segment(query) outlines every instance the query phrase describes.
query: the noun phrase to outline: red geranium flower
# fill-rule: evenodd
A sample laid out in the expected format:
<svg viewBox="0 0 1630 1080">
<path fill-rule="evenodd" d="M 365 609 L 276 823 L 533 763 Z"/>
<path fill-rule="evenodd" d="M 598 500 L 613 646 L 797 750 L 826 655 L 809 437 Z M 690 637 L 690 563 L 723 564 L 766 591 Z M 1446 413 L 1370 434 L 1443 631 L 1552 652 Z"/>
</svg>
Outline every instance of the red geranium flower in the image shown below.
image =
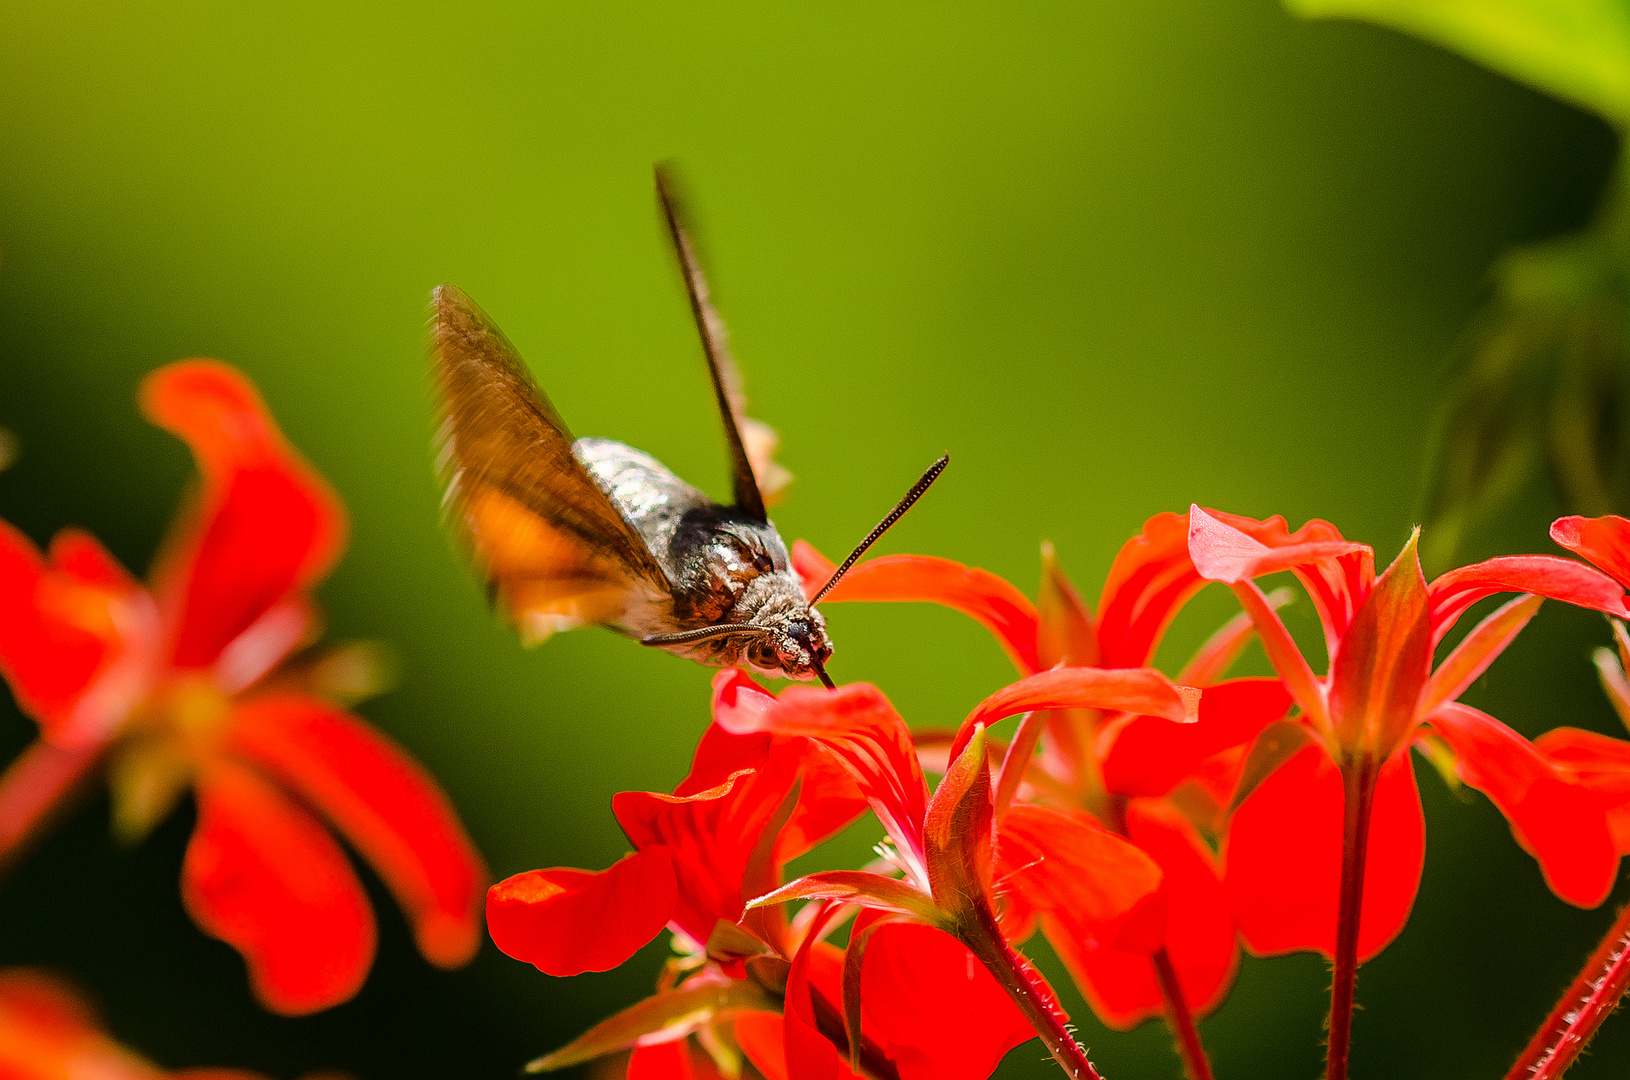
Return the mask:
<svg viewBox="0 0 1630 1080">
<path fill-rule="evenodd" d="M 21 969 L 0 970 L 0 1076 L 8 1080 L 223 1080 L 264 1080 L 258 1074 L 229 1069 L 197 1068 L 171 1072 L 159 1068 L 118 1043 L 102 1030 L 87 1005 L 58 981 L 45 973 Z"/>
<path fill-rule="evenodd" d="M 668 966 L 657 993 L 532 1065 L 537 1069 L 561 1068 L 632 1045 L 631 1075 L 677 1077 L 731 1064 L 706 1062 L 696 1047 L 725 1056 L 733 1043 L 770 1080 L 852 1076 L 851 1063 L 878 1077 L 982 1079 L 1006 1050 L 1032 1032 L 988 973 L 949 934 L 915 925 L 856 925 L 871 941 L 865 965 L 846 972 L 844 955 L 823 940 L 839 910 L 816 906 L 789 920 L 781 906 L 747 904 L 780 884 L 782 867 L 846 825 L 864 810 L 870 790 L 816 741 L 758 724 L 776 700 L 737 670 L 715 677 L 714 724 L 701 739 L 691 773 L 672 796 L 632 791 L 615 796 L 612 807 L 636 851 L 601 873 L 559 868 L 522 873 L 491 888 L 488 904 L 489 930 L 501 950 L 557 976 L 617 966 L 667 925 L 683 955 Z M 859 1009 L 852 995 L 861 982 L 874 988 Z M 907 741 L 899 761 L 917 767 Z"/>
<path fill-rule="evenodd" d="M 1357 959 L 1374 956 L 1404 927 L 1417 890 L 1424 856 L 1424 824 L 1408 748 L 1418 743 L 1450 759 L 1459 779 L 1490 796 L 1557 896 L 1580 907 L 1599 905 L 1611 889 L 1617 859 L 1602 810 L 1588 794 L 1519 735 L 1490 716 L 1456 701 L 1532 617 L 1544 597 L 1623 613 L 1624 591 L 1599 572 L 1574 561 L 1545 556 L 1502 557 L 1450 571 L 1429 584 L 1422 578 L 1413 539 L 1385 574 L 1376 578 L 1372 548 L 1344 540 L 1333 526 L 1317 520 L 1290 534 L 1281 518 L 1259 521 L 1191 509 L 1190 548 L 1201 575 L 1230 584 L 1255 623 L 1264 647 L 1301 711 L 1294 732 L 1275 731 L 1260 744 L 1253 780 L 1260 780 L 1231 817 L 1225 850 L 1226 878 L 1237 922 L 1248 945 L 1262 955 L 1304 950 L 1336 953 L 1345 799 L 1367 790 L 1373 799 L 1363 870 L 1362 917 L 1357 928 Z M 1331 662 L 1326 676 L 1317 676 L 1252 579 L 1284 569 L 1293 571 L 1306 588 L 1320 617 Z M 1473 603 L 1500 592 L 1527 592 L 1489 615 L 1434 667 L 1432 650 Z"/>
<path fill-rule="evenodd" d="M 1217 824 L 1217 787 L 1226 787 L 1241 755 L 1228 749 L 1286 714 L 1291 701 L 1277 679 L 1243 679 L 1215 685 L 1253 634 L 1243 615 L 1218 632 L 1176 678 L 1182 685 L 1204 687 L 1196 725 L 1174 725 L 1163 719 L 1080 709 L 1039 712 L 1022 725 L 1007 755 L 1020 769 L 1005 770 L 995 806 L 1003 815 L 1022 774 L 1024 801 L 1052 807 L 1022 806 L 1008 829 L 1008 847 L 1027 851 L 1029 831 L 1043 838 L 1051 831 L 1053 811 L 1090 815 L 1093 823 L 1129 839 L 1162 869 L 1167 923 L 1158 949 L 1122 951 L 1081 925 L 1069 903 L 1039 908 L 1040 924 L 1099 1018 L 1122 1029 L 1178 1006 L 1202 1014 L 1219 1004 L 1237 967 L 1238 947 L 1216 857 L 1200 834 Z M 856 566 L 827 599 L 934 601 L 967 613 L 992 629 L 1023 675 L 1061 665 L 1122 669 L 1147 666 L 1176 612 L 1206 583 L 1189 559 L 1187 515 L 1160 514 L 1122 547 L 1108 574 L 1095 614 L 1091 614 L 1044 545 L 1042 586 L 1036 605 L 1000 577 L 941 558 L 888 555 Z M 825 583 L 829 564 L 807 544 L 798 544 L 795 557 L 808 582 Z M 1028 924 L 1010 895 L 1004 917 L 1020 933 Z M 1198 772 L 1210 783 L 1186 788 L 1179 804 L 1170 793 Z M 1038 734 L 1042 753 L 1031 761 Z"/>
<path fill-rule="evenodd" d="M 1571 727 L 1560 727 L 1534 740 L 1541 753 L 1562 772 L 1596 796 L 1605 810 L 1615 850 L 1621 856 L 1630 854 L 1630 742 Z M 1564 517 L 1552 524 L 1551 535 L 1558 543 L 1593 562 L 1623 584 L 1630 579 L 1630 521 L 1616 515 L 1591 519 Z M 1623 622 L 1615 618 L 1610 620 L 1619 650 L 1596 649 L 1595 660 L 1603 687 L 1621 720 L 1630 728 L 1630 683 L 1625 673 L 1630 661 L 1630 637 Z"/>
<path fill-rule="evenodd" d="M 376 941 L 372 912 L 348 859 L 313 810 L 375 866 L 413 923 L 420 950 L 435 964 L 450 967 L 467 962 L 478 944 L 477 909 L 486 871 L 436 783 L 401 748 L 311 690 L 327 684 L 345 655 L 285 660 L 314 634 L 318 618 L 308 592 L 337 561 L 346 533 L 343 508 L 326 484 L 281 436 L 252 386 L 235 369 L 210 361 L 186 361 L 158 369 L 143 384 L 139 398 L 146 416 L 188 442 L 202 475 L 144 589 L 87 533 L 65 529 L 43 557 L 19 531 L 0 522 L 0 668 L 20 706 L 41 724 L 41 737 L 0 780 L 0 859 L 12 851 L 91 766 L 107 758 L 119 831 L 139 837 L 190 787 L 198 800 L 198 821 L 183 863 L 182 895 L 196 923 L 243 953 L 257 997 L 271 1010 L 293 1014 L 323 1009 L 352 997 L 368 973 Z"/>
<path fill-rule="evenodd" d="M 806 923 L 794 926 L 775 912 L 746 912 L 746 899 L 779 883 L 781 866 L 842 828 L 864 810 L 864 801 L 838 769 L 813 758 L 798 742 L 762 735 L 739 737 L 711 727 L 697 748 L 692 771 L 673 793 L 620 792 L 612 808 L 636 850 L 603 872 L 558 868 L 522 872 L 491 887 L 487 902 L 488 930 L 500 950 L 557 977 L 617 967 L 668 926 L 680 955 L 665 968 L 656 994 L 595 1027 L 567 1046 L 534 1062 L 531 1069 L 551 1071 L 631 1047 L 630 1075 L 647 1078 L 710 1075 L 711 1057 L 695 1052 L 689 1036 L 715 1054 L 737 1044 L 766 1075 L 786 1075 L 797 1041 L 784 1034 L 783 1005 L 795 968 L 806 985 L 810 966 L 826 974 L 836 969 Z M 874 1045 L 870 1059 L 888 1064 Z"/>
<path fill-rule="evenodd" d="M 934 1071 L 916 1075 L 982 1075 L 1031 1032 L 1018 1021 L 1026 1019 L 1062 1063 L 1073 1048 L 1052 990 L 1009 945 L 1031 921 L 1020 914 L 998 927 L 995 899 L 1003 893 L 1010 911 L 1043 912 L 1087 940 L 1147 956 L 1160 950 L 1166 924 L 1160 865 L 1132 843 L 1102 828 L 1087 814 L 1027 804 L 1003 806 L 989 778 L 984 730 L 996 721 L 1019 712 L 1078 708 L 1163 716 L 1179 722 L 1190 720 L 1194 697 L 1148 669 L 1065 668 L 1032 676 L 991 696 L 967 717 L 951 747 L 951 767 L 931 797 L 906 724 L 875 687 L 856 683 L 830 691 L 793 687 L 774 699 L 738 673 L 721 676 L 716 686 L 737 679 L 734 706 L 716 711 L 716 722 L 731 732 L 807 738 L 845 767 L 873 806 L 893 845 L 885 853 L 900 878 L 861 870 L 810 874 L 754 901 L 761 906 L 801 898 L 856 905 L 869 910 L 851 932 L 846 961 L 845 1005 L 851 1027 L 884 1009 L 901 1014 L 921 984 L 866 977 L 873 968 L 872 946 L 914 923 L 931 931 L 912 930 L 922 948 L 934 941 L 952 957 L 970 949 L 1020 1008 L 1011 1024 L 962 1025 Z M 1084 1057 L 1068 1067 L 1087 1068 Z"/>
</svg>

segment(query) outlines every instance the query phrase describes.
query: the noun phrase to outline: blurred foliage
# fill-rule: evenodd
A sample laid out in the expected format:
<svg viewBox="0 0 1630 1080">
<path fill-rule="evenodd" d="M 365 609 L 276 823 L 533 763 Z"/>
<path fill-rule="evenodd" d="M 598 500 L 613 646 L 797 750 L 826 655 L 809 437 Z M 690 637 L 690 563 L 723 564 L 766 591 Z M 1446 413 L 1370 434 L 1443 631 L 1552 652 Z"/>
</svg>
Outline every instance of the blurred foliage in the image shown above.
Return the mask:
<svg viewBox="0 0 1630 1080">
<path fill-rule="evenodd" d="M 1342 16 L 1368 19 L 1443 45 L 1487 66 L 1603 116 L 1621 128 L 1630 125 L 1630 8 L 1619 0 L 1286 0 L 1291 9 L 1307 16 Z"/>
<path fill-rule="evenodd" d="M 1512 250 L 1493 269 L 1495 296 L 1468 328 L 1448 389 L 1438 431 L 1425 556 L 1430 567 L 1441 570 L 1451 564 L 1457 546 L 1476 522 L 1508 507 L 1536 461 L 1545 460 L 1566 509 L 1592 517 L 1630 508 L 1630 441 L 1626 440 L 1624 387 L 1627 335 L 1627 259 L 1615 202 L 1603 225 L 1556 241 Z"/>
<path fill-rule="evenodd" d="M 1544 461 L 1568 511 L 1591 516 L 1630 510 L 1630 431 L 1624 382 L 1630 342 L 1630 227 L 1624 206 L 1626 171 L 1622 160 L 1594 222 L 1581 232 L 1511 250 L 1491 268 L 1491 296 L 1457 347 L 1435 434 L 1423 555 L 1429 570 L 1447 569 L 1471 528 L 1509 506 L 1537 462 Z M 1622 132 L 1630 123 L 1630 7 L 1618 0 L 1286 0 L 1291 9 L 1307 16 L 1343 16 L 1367 19 L 1421 36 L 1598 114 Z"/>
</svg>

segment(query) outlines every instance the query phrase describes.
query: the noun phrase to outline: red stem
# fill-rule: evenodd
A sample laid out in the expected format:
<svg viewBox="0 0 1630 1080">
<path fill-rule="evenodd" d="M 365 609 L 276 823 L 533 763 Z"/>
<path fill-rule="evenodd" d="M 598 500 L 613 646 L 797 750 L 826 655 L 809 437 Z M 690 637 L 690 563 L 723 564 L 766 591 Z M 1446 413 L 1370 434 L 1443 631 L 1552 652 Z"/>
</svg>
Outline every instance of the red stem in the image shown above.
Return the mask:
<svg viewBox="0 0 1630 1080">
<path fill-rule="evenodd" d="M 1152 958 L 1166 1006 L 1168 1023 L 1176 1039 L 1178 1052 L 1183 1061 L 1188 1080 L 1213 1080 L 1211 1069 L 1193 1017 L 1186 1003 L 1177 975 L 1166 950 L 1162 948 Z"/>
<path fill-rule="evenodd" d="M 1608 1014 L 1616 1008 L 1630 986 L 1630 905 L 1620 913 L 1605 937 L 1507 1074 L 1507 1080 L 1555 1080 L 1574 1062 Z"/>
<path fill-rule="evenodd" d="M 1376 762 L 1366 755 L 1342 767 L 1344 799 L 1342 856 L 1335 956 L 1333 967 L 1326 1079 L 1347 1080 L 1352 1019 L 1358 962 L 1357 954 L 1368 838 L 1377 774 Z"/>
<path fill-rule="evenodd" d="M 107 744 L 97 743 L 83 747 L 62 747 L 38 738 L 0 774 L 0 873 L 4 872 L 68 800 L 100 760 Z"/>
<path fill-rule="evenodd" d="M 1024 958 L 1015 952 L 1003 937 L 988 903 L 980 898 L 974 901 L 974 926 L 963 928 L 959 936 L 1019 1007 L 1053 1057 L 1072 1080 L 1103 1080 L 1087 1058 L 1086 1052 L 1066 1026 L 1066 1019 L 1041 977 Z"/>
</svg>

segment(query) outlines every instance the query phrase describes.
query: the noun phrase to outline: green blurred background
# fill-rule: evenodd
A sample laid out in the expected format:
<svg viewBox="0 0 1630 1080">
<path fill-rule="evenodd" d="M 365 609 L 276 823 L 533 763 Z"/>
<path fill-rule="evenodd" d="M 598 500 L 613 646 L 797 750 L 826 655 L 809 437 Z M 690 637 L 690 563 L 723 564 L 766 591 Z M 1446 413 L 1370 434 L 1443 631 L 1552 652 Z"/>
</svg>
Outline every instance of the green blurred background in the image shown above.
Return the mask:
<svg viewBox="0 0 1630 1080">
<path fill-rule="evenodd" d="M 183 447 L 135 415 L 133 386 L 153 366 L 188 355 L 219 356 L 253 375 L 288 434 L 344 494 L 354 522 L 350 553 L 323 591 L 334 636 L 385 639 L 403 660 L 399 686 L 361 710 L 428 763 L 459 806 L 497 876 L 546 865 L 605 866 L 626 849 L 608 809 L 613 791 L 674 785 L 706 720 L 707 671 L 590 630 L 527 652 L 489 614 L 438 525 L 423 352 L 428 289 L 449 280 L 471 292 L 516 342 L 576 432 L 626 439 L 722 495 L 723 455 L 687 310 L 654 214 L 650 164 L 675 157 L 688 174 L 704 251 L 760 417 L 778 426 L 797 485 L 776 516 L 783 533 L 841 555 L 941 450 L 954 460 L 940 486 L 883 545 L 985 565 L 1033 591 L 1044 536 L 1087 593 L 1146 516 L 1197 502 L 1251 515 L 1323 516 L 1390 557 L 1414 523 L 1434 390 L 1499 250 L 1585 222 L 1616 151 L 1607 125 L 1427 45 L 1363 24 L 1297 22 L 1268 0 L 996 5 L 506 4 L 7 4 L 0 8 L 0 420 L 17 434 L 23 456 L 0 480 L 0 514 L 42 541 L 64 524 L 89 526 L 131 567 L 145 567 L 191 469 Z M 500 1077 L 649 990 L 661 944 L 615 973 L 555 981 L 486 947 L 471 968 L 444 975 L 419 960 L 397 910 L 382 901 L 380 960 L 356 1001 L 311 1019 L 281 1020 L 256 1009 L 236 955 L 189 924 L 176 888 L 190 806 L 135 850 L 108 839 L 106 798 L 94 798 L 58 827 L 0 888 L 0 962 L 49 965 L 90 990 L 118 1035 L 165 1065 L 245 1065 L 285 1079 L 324 1066 L 363 1078 Z M 1456 798 L 1422 765 L 1429 840 L 1423 893 L 1404 936 L 1360 975 L 1354 1073 L 1371 1077 L 1499 1077 L 1611 918 L 1557 902 L 1483 797 Z M 836 677 L 877 681 L 915 724 L 946 725 L 1011 675 L 998 649 L 976 625 L 938 608 L 832 607 Z M 1316 1077 L 1322 1066 L 1325 965 L 1300 957 L 1247 961 L 1228 1003 L 1203 1026 L 1219 1077 Z M 1608 635 L 1600 618 L 1550 605 L 1471 697 L 1531 736 L 1561 723 L 1615 730 L 1587 657 Z M 1106 1033 L 1068 988 L 1065 997 L 1102 1071 L 1118 1080 L 1179 1075 L 1162 1027 Z M 1555 498 L 1537 480 L 1500 523 L 1474 535 L 1462 557 L 1545 549 Z M 1183 615 L 1162 655 L 1183 657 L 1232 609 L 1213 589 Z M 1630 1020 L 1615 1018 L 1574 1076 L 1620 1077 L 1630 1065 Z M 1034 1042 L 1012 1053 L 1000 1076 L 1057 1075 Z M 24 746 L 33 726 L 0 703 L 0 757 Z M 872 837 L 851 835 L 834 859 L 856 858 Z"/>
</svg>

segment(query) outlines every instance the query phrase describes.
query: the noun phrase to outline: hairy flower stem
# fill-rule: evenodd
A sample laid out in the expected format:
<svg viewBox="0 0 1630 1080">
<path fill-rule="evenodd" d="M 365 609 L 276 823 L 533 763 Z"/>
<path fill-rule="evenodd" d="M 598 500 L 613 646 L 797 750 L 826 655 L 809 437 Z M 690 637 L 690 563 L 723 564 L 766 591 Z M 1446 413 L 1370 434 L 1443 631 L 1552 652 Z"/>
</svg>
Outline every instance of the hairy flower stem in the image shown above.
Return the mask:
<svg viewBox="0 0 1630 1080">
<path fill-rule="evenodd" d="M 1620 913 L 1605 937 L 1507 1074 L 1507 1080 L 1550 1080 L 1562 1076 L 1586 1046 L 1608 1014 L 1616 1008 L 1630 986 L 1630 905 Z"/>
<path fill-rule="evenodd" d="M 35 838 L 54 814 L 65 806 L 69 798 L 100 761 L 107 744 L 98 742 L 88 746 L 68 748 L 58 746 L 39 738 L 11 763 L 0 777 L 0 874 L 4 873 L 31 840 Z"/>
<path fill-rule="evenodd" d="M 1326 1080 L 1347 1080 L 1352 1019 L 1358 962 L 1357 954 L 1368 838 L 1379 764 L 1368 755 L 1363 755 L 1341 767 L 1344 797 L 1342 859 L 1340 876 L 1336 944 L 1333 967 Z"/>
<path fill-rule="evenodd" d="M 974 901 L 973 926 L 963 928 L 958 935 L 1015 1002 L 1053 1057 L 1072 1080 L 1103 1080 L 1087 1058 L 1086 1052 L 1065 1026 L 1065 1019 L 1038 975 L 1024 958 L 1015 952 L 1002 935 L 989 905 L 982 898 Z"/>
<path fill-rule="evenodd" d="M 1175 1038 L 1177 1049 L 1182 1060 L 1188 1080 L 1213 1080 L 1211 1069 L 1193 1017 L 1184 998 L 1177 975 L 1166 950 L 1163 948 L 1152 957 L 1158 980 L 1166 1005 L 1166 1018 Z"/>
</svg>

